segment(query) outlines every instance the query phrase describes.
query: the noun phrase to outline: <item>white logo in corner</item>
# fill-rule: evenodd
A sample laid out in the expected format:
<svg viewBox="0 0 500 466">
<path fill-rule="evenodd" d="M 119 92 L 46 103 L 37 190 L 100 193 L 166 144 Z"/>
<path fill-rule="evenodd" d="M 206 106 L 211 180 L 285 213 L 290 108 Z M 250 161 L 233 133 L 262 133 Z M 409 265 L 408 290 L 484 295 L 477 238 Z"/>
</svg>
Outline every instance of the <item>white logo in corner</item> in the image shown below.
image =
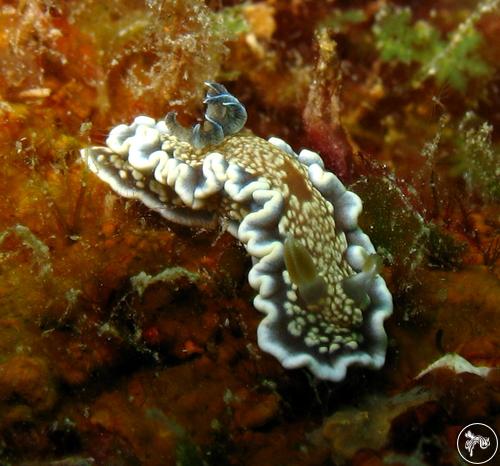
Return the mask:
<svg viewBox="0 0 500 466">
<path fill-rule="evenodd" d="M 474 423 L 466 426 L 462 429 L 457 438 L 457 449 L 462 459 L 471 464 L 486 464 L 494 458 L 498 449 L 498 438 L 495 431 L 489 426 L 483 423 Z"/>
</svg>

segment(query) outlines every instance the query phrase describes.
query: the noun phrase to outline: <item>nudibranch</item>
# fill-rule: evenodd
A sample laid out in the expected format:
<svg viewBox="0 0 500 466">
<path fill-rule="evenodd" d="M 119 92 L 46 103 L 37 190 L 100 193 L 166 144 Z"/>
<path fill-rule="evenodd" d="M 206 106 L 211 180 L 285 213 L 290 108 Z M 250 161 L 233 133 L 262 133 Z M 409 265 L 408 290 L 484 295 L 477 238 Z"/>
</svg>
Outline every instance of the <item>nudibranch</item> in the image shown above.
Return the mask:
<svg viewBox="0 0 500 466">
<path fill-rule="evenodd" d="M 252 259 L 253 265 L 249 273 L 249 283 L 257 291 L 253 305 L 265 315 L 258 327 L 258 344 L 261 349 L 275 356 L 285 368 L 307 367 L 317 378 L 333 381 L 342 381 L 350 364 L 376 369 L 384 365 L 387 339 L 383 322 L 392 312 L 392 297 L 379 273 L 380 261 L 368 236 L 358 227 L 357 220 L 362 208 L 361 198 L 346 189 L 336 176 L 326 170 L 320 156 L 306 148 L 297 153 L 284 141 L 275 137 L 266 140 L 242 130 L 247 118 L 245 107 L 220 84 L 207 82 L 205 121 L 189 129 L 179 124 L 173 112 L 161 120 L 139 115 L 131 125 L 120 124 L 111 130 L 104 146 L 84 148 L 80 153 L 90 169 L 122 197 L 138 199 L 170 221 L 192 227 L 214 228 L 221 225 L 242 242 Z"/>
</svg>

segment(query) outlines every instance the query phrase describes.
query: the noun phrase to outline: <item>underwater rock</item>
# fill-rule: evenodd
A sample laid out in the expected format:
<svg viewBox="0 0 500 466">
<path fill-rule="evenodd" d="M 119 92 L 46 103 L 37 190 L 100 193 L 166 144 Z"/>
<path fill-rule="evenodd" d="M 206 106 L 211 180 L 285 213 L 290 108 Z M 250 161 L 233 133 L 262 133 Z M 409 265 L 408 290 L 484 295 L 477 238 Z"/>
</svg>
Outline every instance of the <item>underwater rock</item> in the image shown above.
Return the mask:
<svg viewBox="0 0 500 466">
<path fill-rule="evenodd" d="M 279 411 L 280 399 L 275 393 L 263 394 L 250 393 L 246 390 L 241 390 L 235 394 L 235 400 L 230 404 L 234 410 L 234 422 L 238 427 L 246 429 L 255 429 L 263 426 L 272 421 L 278 415 Z"/>
<path fill-rule="evenodd" d="M 49 461 L 24 462 L 20 463 L 19 466 L 92 466 L 96 464 L 94 458 L 87 458 L 75 456 L 73 457 L 69 457 L 57 460 Z"/>
<path fill-rule="evenodd" d="M 58 398 L 58 394 L 49 367 L 44 359 L 19 355 L 10 358 L 0 364 L 0 409 L 3 413 L 0 417 L 0 426 L 4 427 L 14 422 L 28 421 L 36 414 L 47 412 L 54 406 Z"/>
<path fill-rule="evenodd" d="M 337 464 L 344 464 L 353 458 L 358 451 L 367 449 L 378 451 L 390 443 L 390 432 L 393 421 L 404 412 L 414 409 L 436 399 L 435 395 L 430 391 L 421 387 L 416 387 L 408 391 L 391 397 L 375 395 L 368 397 L 358 408 L 348 407 L 340 410 L 326 420 L 323 426 L 323 435 L 330 441 L 332 460 Z"/>
</svg>

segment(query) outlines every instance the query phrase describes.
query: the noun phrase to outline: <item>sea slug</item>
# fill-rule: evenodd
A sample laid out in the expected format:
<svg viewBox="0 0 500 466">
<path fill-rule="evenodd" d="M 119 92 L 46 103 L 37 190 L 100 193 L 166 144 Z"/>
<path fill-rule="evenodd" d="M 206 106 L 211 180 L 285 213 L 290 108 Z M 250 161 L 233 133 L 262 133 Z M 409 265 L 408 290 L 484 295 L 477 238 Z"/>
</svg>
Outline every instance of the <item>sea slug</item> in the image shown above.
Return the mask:
<svg viewBox="0 0 500 466">
<path fill-rule="evenodd" d="M 321 156 L 305 148 L 297 154 L 287 143 L 275 137 L 265 140 L 242 130 L 247 118 L 245 107 L 220 84 L 209 82 L 205 102 L 207 106 L 204 123 L 188 128 L 181 126 L 172 112 L 160 121 L 144 116 L 137 117 L 131 125 L 121 124 L 112 129 L 104 145 L 81 149 L 82 156 L 90 169 L 121 196 L 138 199 L 170 221 L 194 227 L 215 227 L 222 225 L 243 243 L 254 262 L 247 279 L 257 293 L 253 305 L 265 315 L 258 327 L 258 343 L 261 349 L 275 356 L 285 368 L 307 367 L 317 378 L 340 382 L 345 376 L 348 365 L 379 368 L 384 364 L 387 339 L 383 324 L 392 311 L 392 297 L 379 273 L 380 261 L 368 236 L 358 227 L 357 220 L 363 206 L 359 197 L 346 189 L 335 175 L 325 170 Z"/>
</svg>

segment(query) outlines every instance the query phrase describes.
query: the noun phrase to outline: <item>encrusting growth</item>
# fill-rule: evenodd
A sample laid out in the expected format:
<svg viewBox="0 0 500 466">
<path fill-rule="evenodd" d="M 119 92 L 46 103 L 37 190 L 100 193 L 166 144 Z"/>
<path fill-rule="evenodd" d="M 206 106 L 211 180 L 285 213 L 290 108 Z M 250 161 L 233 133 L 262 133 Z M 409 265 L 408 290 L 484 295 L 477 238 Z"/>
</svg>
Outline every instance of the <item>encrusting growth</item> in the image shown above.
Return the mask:
<svg viewBox="0 0 500 466">
<path fill-rule="evenodd" d="M 385 361 L 386 339 L 383 322 L 392 313 L 392 297 L 379 273 L 380 264 L 370 240 L 356 224 L 362 205 L 359 197 L 346 189 L 336 176 L 325 170 L 320 155 L 305 149 L 296 154 L 288 144 L 277 138 L 264 139 L 240 132 L 246 121 L 246 111 L 242 104 L 220 84 L 207 83 L 205 122 L 190 129 L 182 127 L 171 112 L 160 122 L 145 116 L 138 116 L 131 125 L 120 125 L 111 130 L 105 146 L 87 147 L 80 152 L 90 169 L 122 196 L 138 199 L 171 221 L 194 227 L 216 227 L 219 221 L 228 226 L 228 231 L 242 242 L 254 261 L 249 274 L 249 283 L 257 292 L 253 305 L 265 315 L 258 328 L 258 343 L 261 349 L 277 357 L 285 368 L 307 367 L 317 378 L 338 381 L 345 377 L 347 367 L 354 364 L 379 369 Z"/>
</svg>

